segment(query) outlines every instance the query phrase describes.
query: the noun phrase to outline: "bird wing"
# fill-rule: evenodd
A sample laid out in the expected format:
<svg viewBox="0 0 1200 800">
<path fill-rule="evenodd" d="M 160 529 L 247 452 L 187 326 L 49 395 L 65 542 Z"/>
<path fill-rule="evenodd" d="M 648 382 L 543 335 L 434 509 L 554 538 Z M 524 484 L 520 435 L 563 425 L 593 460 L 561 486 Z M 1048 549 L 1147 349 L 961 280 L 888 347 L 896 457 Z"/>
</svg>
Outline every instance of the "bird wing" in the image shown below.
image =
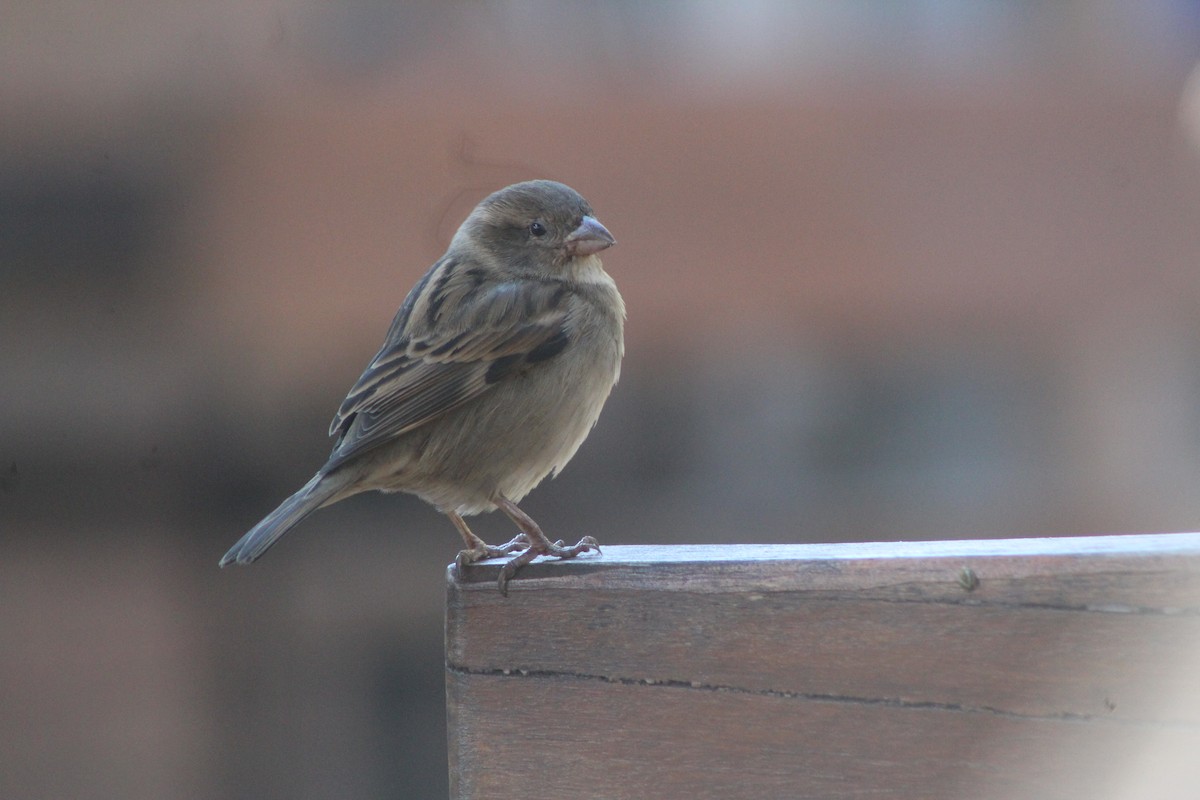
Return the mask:
<svg viewBox="0 0 1200 800">
<path fill-rule="evenodd" d="M 566 287 L 557 281 L 520 280 L 488 283 L 470 270 L 458 270 L 438 264 L 414 289 L 391 327 L 386 343 L 357 381 L 333 419 L 329 433 L 339 437 L 325 471 L 331 470 L 353 457 L 427 423 L 485 393 L 498 382 L 561 353 L 569 343 Z"/>
</svg>

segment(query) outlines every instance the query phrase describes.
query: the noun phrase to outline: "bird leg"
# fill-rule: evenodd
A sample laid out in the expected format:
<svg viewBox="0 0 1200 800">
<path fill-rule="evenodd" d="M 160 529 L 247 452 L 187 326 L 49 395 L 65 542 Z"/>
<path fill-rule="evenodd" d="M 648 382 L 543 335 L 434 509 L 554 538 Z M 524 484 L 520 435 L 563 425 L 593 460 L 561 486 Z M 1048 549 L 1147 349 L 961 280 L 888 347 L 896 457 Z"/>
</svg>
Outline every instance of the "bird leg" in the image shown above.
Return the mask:
<svg viewBox="0 0 1200 800">
<path fill-rule="evenodd" d="M 489 545 L 471 531 L 462 516 L 453 511 L 445 511 L 447 515 L 460 533 L 467 547 L 458 553 L 455 560 L 456 566 L 459 572 L 468 564 L 489 558 L 504 556 L 516 551 L 528 548 L 532 542 L 525 533 L 519 534 L 510 541 L 500 546 L 493 546 Z"/>
<path fill-rule="evenodd" d="M 595 537 L 585 536 L 574 546 L 566 547 L 562 541 L 552 542 L 547 538 L 535 521 L 524 512 L 513 502 L 502 495 L 498 495 L 493 501 L 518 527 L 528 542 L 526 549 L 507 561 L 501 569 L 498 578 L 498 586 L 502 595 L 507 595 L 507 583 L 521 567 L 531 562 L 540 555 L 546 555 L 564 559 L 573 558 L 579 554 L 595 550 L 598 554 L 601 550 Z M 518 536 L 513 542 L 523 537 Z"/>
</svg>

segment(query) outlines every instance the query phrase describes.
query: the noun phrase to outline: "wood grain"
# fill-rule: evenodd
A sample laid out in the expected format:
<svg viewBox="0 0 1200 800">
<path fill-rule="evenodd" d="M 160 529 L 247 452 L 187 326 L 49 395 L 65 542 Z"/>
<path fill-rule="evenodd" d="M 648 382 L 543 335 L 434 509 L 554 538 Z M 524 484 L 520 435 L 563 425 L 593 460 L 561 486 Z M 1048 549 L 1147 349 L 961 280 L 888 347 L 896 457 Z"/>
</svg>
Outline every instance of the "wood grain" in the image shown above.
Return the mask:
<svg viewBox="0 0 1200 800">
<path fill-rule="evenodd" d="M 788 797 L 1036 798 L 1195 797 L 1200 771 L 1200 534 L 947 542 L 770 546 L 610 547 L 602 557 L 530 564 L 500 597 L 494 585 L 498 562 L 486 562 L 448 579 L 447 674 L 452 797 L 753 798 Z"/>
</svg>

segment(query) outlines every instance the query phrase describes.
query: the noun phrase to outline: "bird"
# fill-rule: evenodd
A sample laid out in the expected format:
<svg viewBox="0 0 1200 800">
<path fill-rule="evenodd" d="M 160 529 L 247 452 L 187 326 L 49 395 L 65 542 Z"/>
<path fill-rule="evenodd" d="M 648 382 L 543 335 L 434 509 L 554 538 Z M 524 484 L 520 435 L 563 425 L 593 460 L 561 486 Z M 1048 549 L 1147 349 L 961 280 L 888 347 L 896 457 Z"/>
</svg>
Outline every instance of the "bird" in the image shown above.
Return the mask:
<svg viewBox="0 0 1200 800">
<path fill-rule="evenodd" d="M 483 198 L 458 229 L 445 252 L 412 288 L 387 330 L 383 344 L 334 415 L 328 434 L 335 439 L 330 457 L 304 486 L 254 526 L 220 560 L 220 566 L 249 564 L 263 555 L 278 539 L 316 510 L 365 491 L 409 492 L 435 507 L 452 522 L 466 545 L 454 558 L 457 576 L 473 562 L 509 555 L 496 582 L 506 596 L 510 579 L 522 567 L 542 555 L 566 559 L 599 550 L 597 539 L 586 535 L 571 547 L 550 539 L 517 504 L 548 475 L 559 473 L 586 439 L 619 377 L 624 353 L 625 303 L 598 255 L 616 242 L 579 192 L 557 181 L 534 180 L 509 185 Z M 490 546 L 470 530 L 464 517 L 499 509 L 520 532 L 506 544 Z"/>
</svg>

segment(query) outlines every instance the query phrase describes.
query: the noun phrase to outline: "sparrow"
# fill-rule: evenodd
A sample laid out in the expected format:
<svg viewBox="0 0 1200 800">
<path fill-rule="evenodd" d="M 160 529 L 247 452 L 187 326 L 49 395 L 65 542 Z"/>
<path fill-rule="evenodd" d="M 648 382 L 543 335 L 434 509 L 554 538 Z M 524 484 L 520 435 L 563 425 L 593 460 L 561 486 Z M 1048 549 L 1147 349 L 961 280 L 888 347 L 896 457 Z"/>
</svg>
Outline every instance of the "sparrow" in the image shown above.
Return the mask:
<svg viewBox="0 0 1200 800">
<path fill-rule="evenodd" d="M 616 243 L 581 194 L 557 181 L 537 180 L 510 185 L 484 198 L 460 226 L 445 252 L 415 285 L 394 317 L 383 344 L 334 415 L 329 433 L 336 440 L 328 460 L 305 485 L 245 534 L 220 560 L 220 565 L 253 563 L 284 534 L 316 510 L 364 491 L 411 492 L 449 517 L 466 545 L 456 558 L 457 572 L 482 559 L 511 555 L 500 571 L 498 585 L 502 595 L 516 570 L 541 555 L 565 559 L 600 549 L 590 535 L 571 546 L 551 541 L 517 503 L 549 474 L 558 475 L 587 437 L 621 372 L 625 304 L 597 254 Z M 490 546 L 471 531 L 464 517 L 499 508 L 521 532 L 504 545 Z"/>
</svg>

